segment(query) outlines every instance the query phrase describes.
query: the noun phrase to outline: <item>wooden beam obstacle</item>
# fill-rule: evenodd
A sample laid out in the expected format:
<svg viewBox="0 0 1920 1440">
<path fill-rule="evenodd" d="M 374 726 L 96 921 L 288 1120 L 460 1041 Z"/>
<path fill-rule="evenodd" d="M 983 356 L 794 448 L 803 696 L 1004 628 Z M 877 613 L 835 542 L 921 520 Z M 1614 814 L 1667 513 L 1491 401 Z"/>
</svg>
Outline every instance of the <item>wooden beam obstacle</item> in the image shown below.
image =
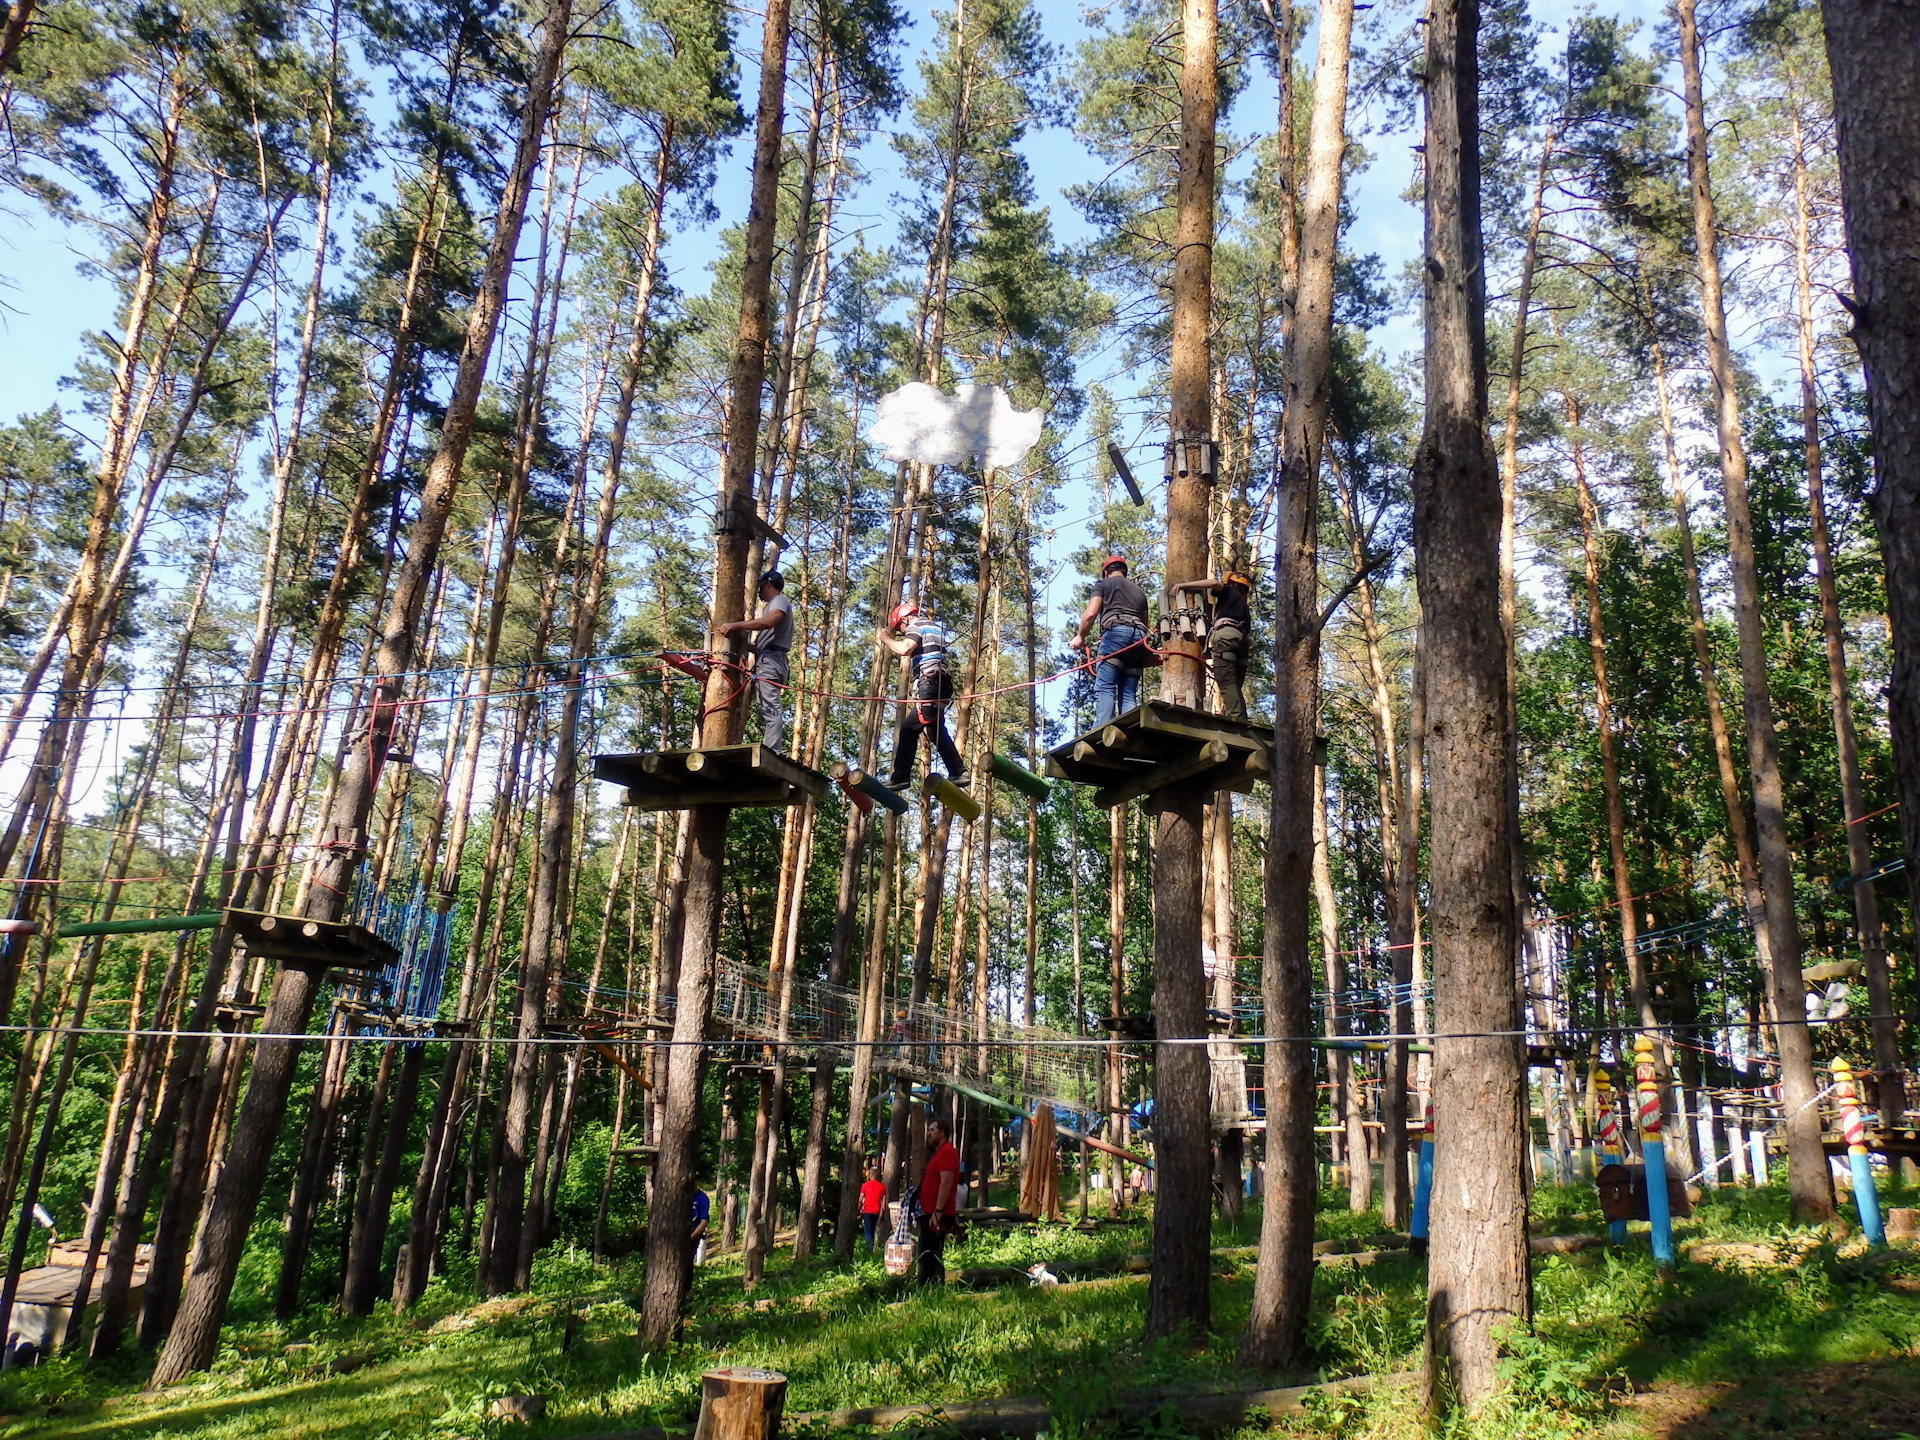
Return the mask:
<svg viewBox="0 0 1920 1440">
<path fill-rule="evenodd" d="M 399 948 L 363 926 L 342 922 L 329 922 L 304 917 L 235 909 L 225 911 L 225 921 L 252 954 L 264 956 L 296 968 L 326 967 L 349 972 L 378 972 L 386 969 L 399 959 Z"/>
<path fill-rule="evenodd" d="M 755 743 L 696 749 L 600 755 L 594 757 L 594 778 L 626 787 L 625 804 L 642 811 L 671 811 L 720 804 L 733 808 L 784 808 L 799 804 L 809 796 L 824 800 L 831 785 L 826 776 L 765 745 Z"/>
<path fill-rule="evenodd" d="M 1048 752 L 1046 774 L 1096 788 L 1094 803 L 1106 809 L 1176 786 L 1196 786 L 1209 792 L 1232 791 L 1245 793 L 1271 773 L 1273 727 L 1252 721 L 1226 717 L 1154 699 Z"/>
</svg>

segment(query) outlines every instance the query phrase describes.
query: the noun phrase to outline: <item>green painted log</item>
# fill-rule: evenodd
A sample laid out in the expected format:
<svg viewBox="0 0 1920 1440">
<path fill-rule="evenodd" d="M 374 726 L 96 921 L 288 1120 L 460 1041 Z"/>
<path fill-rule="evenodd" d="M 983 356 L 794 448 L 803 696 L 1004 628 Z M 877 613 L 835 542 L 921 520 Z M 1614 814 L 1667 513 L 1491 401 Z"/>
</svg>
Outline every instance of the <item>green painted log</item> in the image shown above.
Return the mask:
<svg viewBox="0 0 1920 1440">
<path fill-rule="evenodd" d="M 991 769 L 995 777 L 1033 799 L 1044 803 L 1051 795 L 1050 787 L 1043 778 L 1007 757 L 994 752 L 991 756 Z"/>
<path fill-rule="evenodd" d="M 56 933 L 57 938 L 128 935 L 214 929 L 222 922 L 221 912 L 208 913 L 121 920 L 82 922 L 61 926 Z"/>
</svg>

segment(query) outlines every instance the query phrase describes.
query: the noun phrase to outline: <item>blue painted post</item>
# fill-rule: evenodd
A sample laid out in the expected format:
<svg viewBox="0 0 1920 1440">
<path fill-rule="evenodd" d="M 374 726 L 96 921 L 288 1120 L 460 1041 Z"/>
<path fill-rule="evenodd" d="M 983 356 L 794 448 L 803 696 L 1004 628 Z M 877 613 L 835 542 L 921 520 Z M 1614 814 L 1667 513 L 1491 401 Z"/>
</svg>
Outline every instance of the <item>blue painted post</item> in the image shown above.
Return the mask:
<svg viewBox="0 0 1920 1440">
<path fill-rule="evenodd" d="M 1600 1156 L 1603 1165 L 1624 1163 L 1624 1150 L 1620 1133 L 1618 1108 L 1610 1077 L 1606 1071 L 1601 1070 L 1596 1073 L 1596 1099 L 1600 1140 Z M 1627 1222 L 1623 1220 L 1610 1220 L 1609 1225 L 1610 1240 L 1616 1245 L 1624 1244 L 1627 1237 Z"/>
<path fill-rule="evenodd" d="M 1432 1187 L 1434 1146 L 1432 1113 L 1430 1107 L 1425 1119 L 1419 1157 L 1416 1190 L 1410 1224 L 1410 1253 L 1424 1254 L 1428 1249 L 1430 1196 Z"/>
<path fill-rule="evenodd" d="M 1635 1039 L 1635 1060 L 1638 1126 L 1645 1169 L 1653 1258 L 1658 1269 L 1669 1272 L 1674 1268 L 1671 1223 L 1666 1183 L 1666 1170 L 1661 1125 L 1660 1099 L 1651 1038 L 1643 1035 Z"/>
<path fill-rule="evenodd" d="M 1842 1131 L 1847 1143 L 1854 1197 L 1862 1228 L 1871 1246 L 1879 1246 L 1885 1243 L 1884 1230 L 1866 1136 L 1865 1120 L 1860 1108 L 1853 1074 L 1848 1061 L 1837 1057 L 1832 1063 L 1836 1100 L 1840 1110 Z"/>
</svg>

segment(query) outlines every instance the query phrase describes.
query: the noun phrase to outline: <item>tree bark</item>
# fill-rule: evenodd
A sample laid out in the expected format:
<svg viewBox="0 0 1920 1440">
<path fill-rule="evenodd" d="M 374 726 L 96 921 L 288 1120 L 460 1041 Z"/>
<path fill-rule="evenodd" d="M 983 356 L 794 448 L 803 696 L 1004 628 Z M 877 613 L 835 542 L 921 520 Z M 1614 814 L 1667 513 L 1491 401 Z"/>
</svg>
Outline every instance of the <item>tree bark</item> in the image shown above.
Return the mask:
<svg viewBox="0 0 1920 1440">
<path fill-rule="evenodd" d="M 1875 868 L 1864 818 L 1867 813 L 1847 669 L 1845 627 L 1840 610 L 1826 513 L 1815 356 L 1816 334 L 1812 277 L 1810 188 L 1799 95 L 1791 97 L 1795 210 L 1792 229 L 1795 267 L 1796 327 L 1811 545 L 1820 600 L 1829 683 L 1829 700 L 1835 734 L 1850 874 L 1860 877 Z M 1871 1009 L 1870 1021 L 1881 1115 L 1892 1125 L 1905 1113 L 1906 1099 L 1885 938 L 1874 881 L 1854 878 L 1850 887 Z"/>
<path fill-rule="evenodd" d="M 678 1333 L 690 1280 L 692 1254 L 686 1236 L 699 1156 L 706 1029 L 720 925 L 728 807 L 703 805 L 691 813 L 675 1017 L 652 1198 L 639 1336 L 649 1346 L 666 1346 Z M 789 0 L 769 0 L 765 16 L 750 205 L 744 236 L 739 329 L 731 363 L 721 504 L 728 517 L 751 505 L 768 335 L 768 305 L 775 238 L 789 22 Z M 740 732 L 737 641 L 718 645 L 718 626 L 742 617 L 750 534 L 730 521 L 718 538 L 709 624 L 710 642 L 730 663 L 712 667 L 704 691 L 699 743 L 707 747 L 735 743 Z"/>
<path fill-rule="evenodd" d="M 571 0 L 550 0 L 528 82 L 516 151 L 508 172 L 480 285 L 469 317 L 454 384 L 403 565 L 399 569 L 380 638 L 376 698 L 364 746 L 356 746 L 324 827 L 322 856 L 304 909 L 313 919 L 334 920 L 343 911 L 396 716 L 398 695 L 411 665 L 418 622 L 458 487 L 540 146 L 570 25 Z M 302 1041 L 268 1039 L 259 1046 L 231 1152 L 214 1194 L 180 1310 L 149 1383 L 157 1387 L 181 1378 L 209 1363 L 286 1106 Z M 279 965 L 262 1027 L 268 1035 L 301 1034 L 307 1026 L 321 977 L 319 971 Z"/>
<path fill-rule="evenodd" d="M 1434 1002 L 1433 1089 L 1437 1098 L 1426 1348 L 1427 1403 L 1437 1409 L 1453 1394 L 1475 1410 L 1496 1391 L 1499 1330 L 1530 1313 L 1524 1175 L 1526 1100 L 1516 980 L 1509 824 L 1505 793 L 1506 666 L 1499 603 L 1500 480 L 1487 434 L 1485 295 L 1480 204 L 1477 0 L 1429 0 L 1425 60 L 1425 422 L 1412 470 L 1417 577 L 1423 609 L 1432 812 L 1431 903 Z"/>
<path fill-rule="evenodd" d="M 1202 812 L 1205 796 L 1191 785 L 1160 792 L 1155 834 L 1153 957 L 1154 961 L 1156 1189 L 1153 1223 L 1153 1268 L 1149 1283 L 1145 1331 L 1149 1340 L 1183 1334 L 1196 1340 L 1210 1329 L 1209 1242 L 1211 1206 L 1210 1067 L 1206 1047 L 1206 992 L 1201 962 Z M 1210 486 L 1198 463 L 1200 448 L 1213 449 L 1209 345 L 1218 93 L 1216 0 L 1183 0 L 1178 159 L 1175 178 L 1176 234 L 1172 294 L 1169 442 L 1177 459 L 1168 499 L 1165 580 L 1169 587 L 1206 574 Z M 1162 694 L 1172 703 L 1200 708 L 1207 674 L 1197 640 L 1187 637 L 1167 649 Z"/>
<path fill-rule="evenodd" d="M 1321 619 L 1317 548 L 1319 469 L 1329 413 L 1334 269 L 1337 252 L 1352 0 L 1327 0 L 1322 7 L 1296 290 L 1288 358 L 1277 513 L 1275 618 L 1275 740 L 1264 890 L 1267 915 L 1263 959 L 1264 1024 L 1268 1034 L 1300 1038 L 1310 1033 L 1309 895 L 1312 884 L 1315 746 L 1319 717 Z M 1248 1328 L 1239 1348 L 1242 1363 L 1268 1368 L 1294 1365 L 1304 1353 L 1312 1277 L 1312 1245 L 1318 1181 L 1314 1142 L 1317 1096 L 1310 1048 L 1284 1041 L 1265 1047 L 1267 1133 L 1259 1262 Z"/>
<path fill-rule="evenodd" d="M 1920 415 L 1914 407 L 1920 392 L 1920 60 L 1913 44 L 1911 7 L 1896 0 L 1821 0 L 1833 94 L 1838 156 L 1854 294 L 1846 301 L 1865 374 L 1876 483 L 1870 502 L 1880 536 L 1894 655 L 1887 695 L 1911 913 L 1920 914 Z"/>
<path fill-rule="evenodd" d="M 1712 379 L 1734 610 L 1739 639 L 1743 707 L 1759 864 L 1772 962 L 1770 980 L 1775 1007 L 1792 1211 L 1801 1221 L 1825 1221 L 1834 1213 L 1831 1177 L 1822 1145 L 1810 1034 L 1805 1022 L 1800 931 L 1795 908 L 1793 862 L 1788 838 L 1747 486 L 1747 467 L 1734 361 L 1727 330 L 1717 249 L 1717 226 L 1710 177 L 1695 0 L 1676 0 L 1696 259 L 1708 361 Z"/>
</svg>

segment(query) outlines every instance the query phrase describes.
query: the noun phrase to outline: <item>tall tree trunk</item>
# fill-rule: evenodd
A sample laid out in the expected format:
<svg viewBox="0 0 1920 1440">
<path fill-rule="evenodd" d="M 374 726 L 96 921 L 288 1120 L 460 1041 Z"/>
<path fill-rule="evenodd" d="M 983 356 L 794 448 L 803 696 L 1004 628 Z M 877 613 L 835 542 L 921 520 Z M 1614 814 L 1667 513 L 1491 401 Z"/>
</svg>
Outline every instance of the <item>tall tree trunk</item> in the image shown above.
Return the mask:
<svg viewBox="0 0 1920 1440">
<path fill-rule="evenodd" d="M 1797 334 L 1806 479 L 1813 556 L 1820 601 L 1850 872 L 1856 878 L 1873 869 L 1871 842 L 1863 819 L 1867 814 L 1847 670 L 1846 633 L 1840 610 L 1826 513 L 1815 356 L 1816 336 L 1812 282 L 1810 186 L 1798 95 L 1791 106 L 1795 205 L 1793 229 Z M 1880 1111 L 1886 1124 L 1897 1124 L 1907 1108 L 1888 960 L 1874 881 L 1855 878 L 1850 886 L 1871 1009 L 1870 1019 Z"/>
<path fill-rule="evenodd" d="M 1762 973 L 1771 974 L 1771 951 L 1759 868 L 1740 790 L 1731 737 L 1726 720 L 1705 612 L 1694 540 L 1676 439 L 1663 345 L 1656 341 L 1650 347 L 1666 469 L 1668 473 L 1688 599 L 1691 637 L 1696 665 L 1701 678 L 1718 783 L 1735 856 L 1735 871 L 1747 920 L 1752 929 Z M 1643 285 L 1643 298 L 1652 314 L 1650 294 Z"/>
<path fill-rule="evenodd" d="M 1326 0 L 1321 9 L 1298 276 L 1288 351 L 1279 494 L 1276 505 L 1275 739 L 1264 892 L 1267 913 L 1262 982 L 1266 1031 L 1296 1038 L 1311 1031 L 1310 893 L 1312 884 L 1316 736 L 1319 714 L 1321 616 L 1317 548 L 1319 470 L 1329 414 L 1334 268 L 1337 253 L 1352 0 Z M 1311 1049 L 1301 1043 L 1278 1043 L 1265 1047 L 1267 1126 L 1260 1253 L 1249 1322 L 1239 1350 L 1242 1363 L 1268 1368 L 1294 1365 L 1304 1354 L 1313 1269 L 1312 1249 L 1318 1175 L 1313 1138 L 1317 1098 Z M 1348 1162 L 1366 1165 L 1365 1148 Z"/>
<path fill-rule="evenodd" d="M 693 811 L 688 823 L 689 849 L 672 1050 L 669 1056 L 652 1202 L 640 1332 L 643 1343 L 665 1347 L 677 1334 L 691 1278 L 691 1254 L 684 1225 L 690 1214 L 700 1142 L 705 1037 L 721 915 L 727 806 L 703 806 Z M 742 617 L 750 535 L 744 524 L 732 518 L 751 506 L 767 345 L 767 315 L 775 239 L 789 24 L 789 0 L 769 0 L 765 16 L 750 205 L 744 236 L 740 320 L 731 363 L 721 504 L 724 520 L 717 546 L 709 627 L 713 643 L 719 626 Z M 736 677 L 739 646 L 730 640 L 721 651 L 731 663 L 712 667 L 704 691 L 700 741 L 705 747 L 736 743 L 741 729 Z"/>
<path fill-rule="evenodd" d="M 1833 1214 L 1832 1181 L 1822 1145 L 1810 1034 L 1805 1022 L 1800 931 L 1795 908 L 1793 862 L 1788 840 L 1747 485 L 1747 471 L 1734 361 L 1727 330 L 1717 249 L 1717 228 L 1710 176 L 1695 0 L 1676 0 L 1695 244 L 1704 331 L 1713 387 L 1734 610 L 1739 639 L 1743 708 L 1760 868 L 1772 962 L 1770 980 L 1776 1012 L 1776 1036 L 1781 1062 L 1781 1094 L 1788 1151 L 1790 1204 L 1802 1221 L 1823 1221 Z"/>
<path fill-rule="evenodd" d="M 1438 1409 L 1451 1389 L 1471 1410 L 1484 1403 L 1497 1387 L 1497 1343 L 1502 1327 L 1530 1313 L 1524 1177 L 1526 1099 L 1514 957 L 1514 917 L 1505 779 L 1506 667 L 1498 604 L 1500 480 L 1487 434 L 1485 295 L 1480 204 L 1478 0 L 1429 0 L 1425 60 L 1425 421 L 1412 472 L 1417 576 L 1422 601 L 1432 776 L 1433 1090 L 1445 1103 L 1436 1107 L 1426 1339 L 1428 1406 Z"/>
<path fill-rule="evenodd" d="M 1912 11 L 1895 0 L 1822 0 L 1821 7 L 1834 100 L 1838 156 L 1854 294 L 1846 300 L 1865 374 L 1876 483 L 1870 502 L 1880 535 L 1894 655 L 1887 695 L 1911 912 L 1920 915 L 1920 415 L 1914 408 L 1920 392 L 1920 150 L 1920 60 L 1912 43 Z"/>
<path fill-rule="evenodd" d="M 1206 796 L 1195 786 L 1178 786 L 1157 796 L 1153 909 L 1154 1009 L 1158 1041 L 1155 1052 L 1156 1199 L 1153 1224 L 1153 1255 L 1145 1327 L 1147 1338 L 1204 1334 L 1210 1326 L 1209 1268 L 1210 1198 L 1210 1066 L 1205 1048 L 1190 1041 L 1206 1035 L 1206 993 L 1201 961 L 1202 812 Z M 1218 94 L 1216 0 L 1183 0 L 1178 157 L 1175 178 L 1176 240 L 1172 292 L 1169 442 L 1177 459 L 1168 497 L 1165 579 L 1168 587 L 1206 575 L 1210 487 L 1199 460 L 1213 469 L 1209 346 Z M 1167 651 L 1162 695 L 1177 705 L 1202 706 L 1207 670 L 1196 640 L 1186 639 Z"/>
<path fill-rule="evenodd" d="M 363 746 L 356 745 L 322 834 L 322 858 L 304 908 L 312 918 L 333 921 L 342 913 L 358 858 L 364 851 L 366 826 L 395 720 L 399 693 L 412 664 L 416 629 L 458 486 L 498 322 L 571 19 L 571 0 L 550 0 L 530 72 L 517 145 L 503 192 L 479 290 L 470 311 L 456 376 L 404 562 L 400 568 L 380 638 L 376 700 Z M 209 1363 L 285 1109 L 302 1041 L 267 1039 L 258 1049 L 233 1148 L 216 1189 L 180 1309 L 149 1384 L 169 1384 Z M 321 977 L 317 970 L 278 966 L 262 1028 L 270 1035 L 300 1034 L 306 1029 Z"/>
</svg>

